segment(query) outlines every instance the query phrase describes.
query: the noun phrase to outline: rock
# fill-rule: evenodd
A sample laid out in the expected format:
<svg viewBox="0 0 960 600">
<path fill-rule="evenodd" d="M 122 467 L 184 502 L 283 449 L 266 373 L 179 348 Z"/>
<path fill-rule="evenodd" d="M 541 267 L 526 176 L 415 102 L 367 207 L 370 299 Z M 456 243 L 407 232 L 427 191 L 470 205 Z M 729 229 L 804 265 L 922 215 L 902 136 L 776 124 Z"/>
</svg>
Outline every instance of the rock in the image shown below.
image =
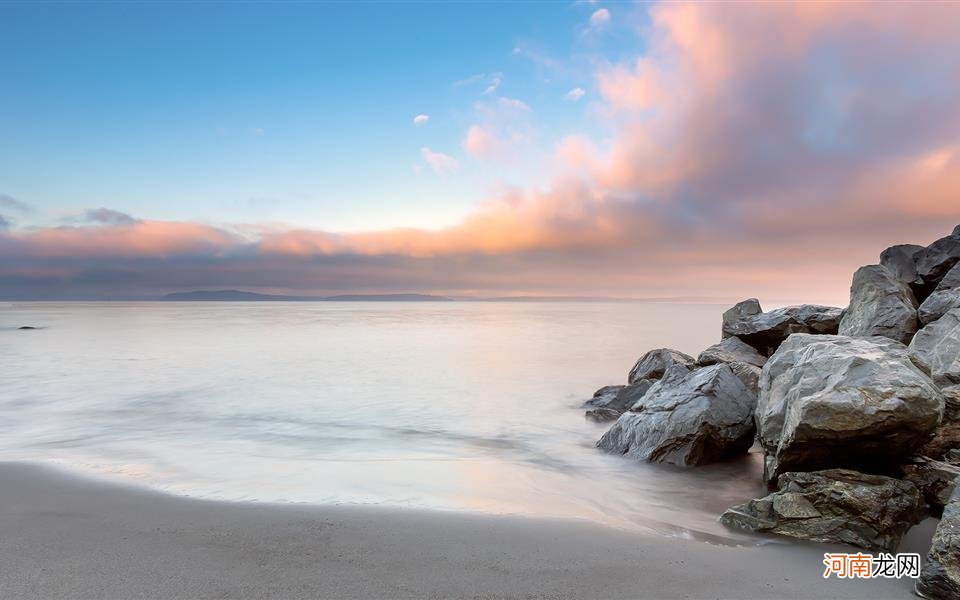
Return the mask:
<svg viewBox="0 0 960 600">
<path fill-rule="evenodd" d="M 910 345 L 910 356 L 917 365 L 932 377 L 935 383 L 944 387 L 960 384 L 960 307 L 949 311 L 940 318 L 926 326 L 917 333 Z"/>
<path fill-rule="evenodd" d="M 641 379 L 659 379 L 672 364 L 679 364 L 689 369 L 695 365 L 695 358 L 674 349 L 662 348 L 647 352 L 635 363 L 628 376 L 628 383 L 633 383 Z"/>
<path fill-rule="evenodd" d="M 945 422 L 938 427 L 935 432 L 933 437 L 925 444 L 921 450 L 922 455 L 939 460 L 947 460 L 952 450 L 960 450 L 960 423 L 954 421 L 952 422 Z"/>
<path fill-rule="evenodd" d="M 752 394 L 756 397 L 759 393 L 759 379 L 762 371 L 761 368 L 754 365 L 741 362 L 727 363 L 733 372 L 741 381 Z"/>
<path fill-rule="evenodd" d="M 930 508 L 931 514 L 936 517 L 940 517 L 956 486 L 960 473 L 960 467 L 924 457 L 917 457 L 902 467 L 904 479 L 916 485 Z"/>
<path fill-rule="evenodd" d="M 935 291 L 939 291 L 960 288 L 960 262 L 951 268 L 941 280 L 937 286 Z"/>
<path fill-rule="evenodd" d="M 960 449 L 952 449 L 946 453 L 943 460 L 950 464 L 956 465 L 960 465 Z"/>
<path fill-rule="evenodd" d="M 790 334 L 799 333 L 836 334 L 843 310 L 839 308 L 816 305 L 805 305 L 791 306 L 760 313 L 752 312 L 755 300 L 748 300 L 741 303 L 724 313 L 722 331 L 724 339 L 735 336 L 760 352 L 763 356 L 770 356 Z"/>
<path fill-rule="evenodd" d="M 36 330 L 37 328 L 38 327 L 30 326 L 21 326 L 17 328 L 19 329 L 17 330 Z"/>
<path fill-rule="evenodd" d="M 751 298 L 742 301 L 736 304 L 722 314 L 722 337 L 726 338 L 734 334 L 727 334 L 728 325 L 732 326 L 736 323 L 762 313 L 762 308 L 757 298 Z"/>
<path fill-rule="evenodd" d="M 610 404 L 615 401 L 617 394 L 626 386 L 620 385 L 609 385 L 600 388 L 594 393 L 592 398 L 584 403 L 583 407 L 606 407 Z"/>
<path fill-rule="evenodd" d="M 839 334 L 849 336 L 868 336 L 881 335 L 908 344 L 918 328 L 917 313 L 917 302 L 910 288 L 881 265 L 870 265 L 858 269 L 854 275 L 851 290 L 850 303 L 839 327 Z"/>
<path fill-rule="evenodd" d="M 585 416 L 587 419 L 596 422 L 609 422 L 618 419 L 622 412 L 611 408 L 601 407 L 586 410 Z"/>
<path fill-rule="evenodd" d="M 880 254 L 880 264 L 886 268 L 896 278 L 908 285 L 923 283 L 917 274 L 916 267 L 916 262 L 918 254 L 924 251 L 926 247 L 910 244 L 904 244 L 902 245 L 896 245 L 886 249 Z"/>
<path fill-rule="evenodd" d="M 690 371 L 682 365 L 672 365 L 660 381 L 654 384 L 638 403 L 621 416 L 596 444 L 600 449 L 613 454 L 622 454 L 636 459 L 687 466 L 709 463 L 746 452 L 752 444 L 754 436 L 753 411 L 757 400 L 725 363 Z"/>
<path fill-rule="evenodd" d="M 949 421 L 953 422 L 960 421 L 960 385 L 955 385 L 942 388 L 942 393 L 945 399 L 945 404 L 944 421 Z"/>
<path fill-rule="evenodd" d="M 931 547 L 916 584 L 916 593 L 922 597 L 934 600 L 954 600 L 960 597 L 960 487 L 954 493 L 944 510 L 943 515 L 934 533 Z"/>
<path fill-rule="evenodd" d="M 918 275 L 925 285 L 934 290 L 948 272 L 960 261 L 960 236 L 951 235 L 940 239 L 927 246 L 917 257 L 916 267 Z"/>
<path fill-rule="evenodd" d="M 879 475 L 870 475 L 844 469 L 831 469 L 814 472 L 791 472 L 782 474 L 778 480 L 778 491 L 766 496 L 729 509 L 722 514 L 720 522 L 729 527 L 771 533 L 820 542 L 849 544 L 871 550 L 894 551 L 905 532 L 923 517 L 923 505 L 917 488 L 910 482 Z"/>
<path fill-rule="evenodd" d="M 903 462 L 917 452 L 940 422 L 943 412 L 944 397 L 927 375 L 912 362 L 906 346 L 884 337 L 858 338 L 839 336 L 796 334 L 790 337 L 768 361 L 762 371 L 756 417 L 760 440 L 765 452 L 765 474 L 768 482 L 785 471 L 831 467 L 887 468 L 889 462 Z"/>
<path fill-rule="evenodd" d="M 955 308 L 960 308 L 960 288 L 954 288 L 934 292 L 923 301 L 918 310 L 918 319 L 922 325 L 926 325 L 941 318 L 946 313 Z"/>
<path fill-rule="evenodd" d="M 611 409 L 620 414 L 629 408 L 646 393 L 655 381 L 650 379 L 642 379 L 632 384 L 624 386 L 606 386 L 597 391 L 592 399 L 584 405 L 588 407 Z"/>
<path fill-rule="evenodd" d="M 701 352 L 697 359 L 698 364 L 704 366 L 720 363 L 743 363 L 760 367 L 766 362 L 766 358 L 755 349 L 735 336 L 731 336 L 724 339 L 719 343 L 712 346 Z"/>
</svg>

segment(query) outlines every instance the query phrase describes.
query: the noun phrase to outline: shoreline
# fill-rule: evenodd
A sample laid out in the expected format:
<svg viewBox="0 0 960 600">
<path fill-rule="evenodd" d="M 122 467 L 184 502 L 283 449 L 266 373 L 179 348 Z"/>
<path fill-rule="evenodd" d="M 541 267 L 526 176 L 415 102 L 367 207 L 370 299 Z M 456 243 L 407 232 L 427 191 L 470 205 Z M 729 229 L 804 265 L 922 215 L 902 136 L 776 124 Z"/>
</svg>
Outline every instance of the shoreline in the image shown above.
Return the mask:
<svg viewBox="0 0 960 600">
<path fill-rule="evenodd" d="M 811 598 L 912 598 L 913 580 L 823 580 L 822 552 L 852 552 L 850 548 L 806 543 L 753 546 L 716 546 L 703 542 L 628 532 L 588 522 L 380 507 L 243 503 L 179 497 L 148 489 L 83 477 L 41 464 L 0 462 L 0 585 L 5 598 L 302 598 L 309 597 L 368 598 Z M 909 533 L 900 551 L 925 552 L 931 521 Z"/>
</svg>

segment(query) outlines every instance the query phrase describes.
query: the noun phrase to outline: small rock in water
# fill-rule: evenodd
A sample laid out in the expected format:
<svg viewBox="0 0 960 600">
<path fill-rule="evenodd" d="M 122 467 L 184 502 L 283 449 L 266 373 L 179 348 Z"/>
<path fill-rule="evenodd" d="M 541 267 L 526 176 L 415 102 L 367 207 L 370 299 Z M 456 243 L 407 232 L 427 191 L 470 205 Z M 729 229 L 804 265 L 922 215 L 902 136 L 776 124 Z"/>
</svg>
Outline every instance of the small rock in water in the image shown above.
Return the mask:
<svg viewBox="0 0 960 600">
<path fill-rule="evenodd" d="M 729 509 L 722 514 L 720 522 L 728 527 L 777 534 L 820 542 L 849 544 L 871 550 L 894 551 L 907 530 L 923 518 L 923 505 L 919 492 L 913 483 L 879 475 L 869 475 L 846 469 L 831 469 L 814 472 L 791 472 L 782 474 L 778 480 L 778 491 L 766 496 Z"/>
<path fill-rule="evenodd" d="M 598 407 L 586 411 L 585 416 L 587 419 L 599 423 L 613 421 L 619 418 L 622 412 L 614 409 L 603 407 Z"/>
<path fill-rule="evenodd" d="M 932 544 L 915 589 L 919 596 L 932 600 L 954 600 L 960 597 L 960 487 L 958 487 L 944 509 L 942 517 L 934 533 Z"/>
<path fill-rule="evenodd" d="M 20 330 L 36 330 L 37 328 L 38 327 L 30 326 L 21 326 L 17 329 Z"/>
</svg>

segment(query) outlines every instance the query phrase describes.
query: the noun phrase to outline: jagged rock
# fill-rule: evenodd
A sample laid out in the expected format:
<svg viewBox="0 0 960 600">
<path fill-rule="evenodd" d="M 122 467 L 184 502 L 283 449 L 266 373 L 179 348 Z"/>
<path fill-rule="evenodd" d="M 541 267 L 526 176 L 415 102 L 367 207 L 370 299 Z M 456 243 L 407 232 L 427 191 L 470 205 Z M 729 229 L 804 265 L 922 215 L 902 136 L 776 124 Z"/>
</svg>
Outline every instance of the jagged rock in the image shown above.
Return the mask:
<svg viewBox="0 0 960 600">
<path fill-rule="evenodd" d="M 767 359 L 754 348 L 734 336 L 723 339 L 719 344 L 713 345 L 701 352 L 697 359 L 698 364 L 704 366 L 720 363 L 742 363 L 762 367 Z"/>
<path fill-rule="evenodd" d="M 947 458 L 952 450 L 960 450 L 960 422 L 952 421 L 945 421 L 936 430 L 933 437 L 924 445 L 921 451 L 923 455 L 939 460 L 948 460 Z"/>
<path fill-rule="evenodd" d="M 923 283 L 917 274 L 916 267 L 916 262 L 918 254 L 926 249 L 925 247 L 911 244 L 894 245 L 886 249 L 880 254 L 880 264 L 889 270 L 889 272 L 898 279 L 908 285 Z"/>
<path fill-rule="evenodd" d="M 814 472 L 791 472 L 782 474 L 778 480 L 778 491 L 766 496 L 729 509 L 719 518 L 725 526 L 759 532 L 766 532 L 820 542 L 849 544 L 871 550 L 894 551 L 906 531 L 923 517 L 923 505 L 917 488 L 910 482 L 879 475 L 869 475 L 846 469 L 832 469 Z"/>
<path fill-rule="evenodd" d="M 754 428 L 752 416 L 757 399 L 724 363 L 692 371 L 676 363 L 670 367 L 660 381 L 654 384 L 638 403 L 620 417 L 598 442 L 598 448 L 613 454 L 622 454 L 636 459 L 686 466 L 704 464 L 746 452 L 753 442 Z"/>
<path fill-rule="evenodd" d="M 584 403 L 583 407 L 606 407 L 616 400 L 617 394 L 626 386 L 620 385 L 608 385 L 600 388 L 594 393 L 592 398 Z"/>
<path fill-rule="evenodd" d="M 931 376 L 938 385 L 945 386 L 960 384 L 960 307 L 949 311 L 937 320 L 926 326 L 917 333 L 910 345 L 910 356 L 919 367 Z"/>
<path fill-rule="evenodd" d="M 918 310 L 918 319 L 922 325 L 926 325 L 941 318 L 946 313 L 955 308 L 960 308 L 960 288 L 952 288 L 933 292 L 920 306 Z"/>
<path fill-rule="evenodd" d="M 843 310 L 839 308 L 816 305 L 805 305 L 791 306 L 764 312 L 752 312 L 759 309 L 759 304 L 752 299 L 740 303 L 724 313 L 722 330 L 723 338 L 735 336 L 760 352 L 763 356 L 770 356 L 789 335 L 796 333 L 836 334 Z"/>
<path fill-rule="evenodd" d="M 758 396 L 759 392 L 759 379 L 762 371 L 761 368 L 754 365 L 741 362 L 727 363 L 733 372 L 754 396 Z"/>
<path fill-rule="evenodd" d="M 611 408 L 601 407 L 586 410 L 585 416 L 587 419 L 596 422 L 609 422 L 618 419 L 622 412 Z"/>
<path fill-rule="evenodd" d="M 917 313 L 917 302 L 910 288 L 881 265 L 870 265 L 858 269 L 854 275 L 851 288 L 850 303 L 839 325 L 839 334 L 850 336 L 868 336 L 881 335 L 908 344 L 918 328 Z"/>
<path fill-rule="evenodd" d="M 960 288 L 960 263 L 958 263 L 952 267 L 941 280 L 937 286 L 935 291 L 939 291 Z"/>
<path fill-rule="evenodd" d="M 902 467 L 904 478 L 917 486 L 928 505 L 933 516 L 939 517 L 952 494 L 960 477 L 960 467 L 925 457 L 917 457 Z"/>
<path fill-rule="evenodd" d="M 934 242 L 928 246 L 918 255 L 916 264 L 917 272 L 923 283 L 933 289 L 939 284 L 944 277 L 960 260 L 960 235 L 950 235 Z"/>
<path fill-rule="evenodd" d="M 790 337 L 768 361 L 762 371 L 756 417 L 760 440 L 765 452 L 765 474 L 768 482 L 785 471 L 831 467 L 886 468 L 889 462 L 904 461 L 916 453 L 940 422 L 943 412 L 944 397 L 927 375 L 912 362 L 906 346 L 884 337 L 858 338 L 839 336 L 796 334 Z"/>
<path fill-rule="evenodd" d="M 960 449 L 951 449 L 944 455 L 943 461 L 955 465 L 960 465 Z"/>
<path fill-rule="evenodd" d="M 641 379 L 659 379 L 672 364 L 679 364 L 689 369 L 695 365 L 695 358 L 674 349 L 662 348 L 649 351 L 645 354 L 635 363 L 628 376 L 628 383 L 633 383 Z"/>
<path fill-rule="evenodd" d="M 916 593 L 922 597 L 932 600 L 954 600 L 960 597 L 960 487 L 958 487 L 943 511 L 943 515 L 935 531 L 927 559 L 922 568 L 919 579 L 916 584 Z"/>
<path fill-rule="evenodd" d="M 960 384 L 942 388 L 942 393 L 945 399 L 944 422 L 949 421 L 953 422 L 960 421 Z"/>
<path fill-rule="evenodd" d="M 629 408 L 646 393 L 655 381 L 650 379 L 642 379 L 630 385 L 606 386 L 597 390 L 593 398 L 585 403 L 585 407 L 611 409 L 620 414 Z"/>
</svg>

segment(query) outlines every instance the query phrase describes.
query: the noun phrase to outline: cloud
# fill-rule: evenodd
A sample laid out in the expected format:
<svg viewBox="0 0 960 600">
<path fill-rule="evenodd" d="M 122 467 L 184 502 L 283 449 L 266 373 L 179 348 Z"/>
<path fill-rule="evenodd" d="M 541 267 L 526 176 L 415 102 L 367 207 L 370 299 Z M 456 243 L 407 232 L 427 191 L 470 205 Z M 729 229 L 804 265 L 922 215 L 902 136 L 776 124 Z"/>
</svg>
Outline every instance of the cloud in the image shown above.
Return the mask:
<svg viewBox="0 0 960 600">
<path fill-rule="evenodd" d="M 496 135 L 486 128 L 478 124 L 474 124 L 469 127 L 463 142 L 463 148 L 469 154 L 476 157 L 489 158 L 497 154 L 502 151 L 504 144 Z"/>
<path fill-rule="evenodd" d="M 84 212 L 84 220 L 101 224 L 121 226 L 136 224 L 138 220 L 125 213 L 107 208 L 100 208 L 96 209 L 89 209 Z"/>
<path fill-rule="evenodd" d="M 489 82 L 483 92 L 484 95 L 489 95 L 494 93 L 498 89 L 502 82 L 501 76 L 494 76 Z"/>
<path fill-rule="evenodd" d="M 589 24 L 592 29 L 601 29 L 610 23 L 611 18 L 611 14 L 609 10 L 605 8 L 600 8 L 592 13 L 589 19 Z"/>
<path fill-rule="evenodd" d="M 530 111 L 530 107 L 521 100 L 504 97 L 500 97 L 498 100 L 498 105 L 503 108 L 510 110 L 525 112 Z"/>
<path fill-rule="evenodd" d="M 51 296 L 129 289 L 166 291 L 214 286 L 264 290 L 540 293 L 645 296 L 755 296 L 770 300 L 844 303 L 853 269 L 876 261 L 880 250 L 893 243 L 927 243 L 949 232 L 960 217 L 960 39 L 954 34 L 960 6 L 939 3 L 919 12 L 909 5 L 840 3 L 752 4 L 736 11 L 714 3 L 667 3 L 652 6 L 640 53 L 622 61 L 596 60 L 598 136 L 571 135 L 555 142 L 554 178 L 526 188 L 508 188 L 495 194 L 457 225 L 439 230 L 404 229 L 351 233 L 282 228 L 249 228 L 155 221 L 0 231 L 0 290 Z M 464 150 L 484 154 L 510 138 L 504 108 L 490 98 L 464 138 Z M 456 170 L 456 159 L 422 148 L 423 160 L 439 173 Z"/>
<path fill-rule="evenodd" d="M 425 162 L 439 175 L 444 175 L 453 173 L 459 170 L 460 165 L 457 160 L 450 156 L 439 152 L 435 152 L 424 146 L 421 150 L 421 154 Z"/>
<path fill-rule="evenodd" d="M 0 215 L 0 231 L 9 230 L 12 226 L 12 222 L 2 215 Z"/>
<path fill-rule="evenodd" d="M 417 126 L 423 125 L 430 119 L 429 115 L 423 114 L 417 114 L 413 119 L 413 123 Z"/>
<path fill-rule="evenodd" d="M 579 101 L 586 93 L 584 89 L 580 87 L 575 87 L 568 92 L 565 96 L 566 99 L 575 102 Z"/>
<path fill-rule="evenodd" d="M 7 194 L 0 193 L 0 207 L 10 209 L 24 213 L 28 213 L 34 210 L 32 206 L 21 201 Z"/>
</svg>

